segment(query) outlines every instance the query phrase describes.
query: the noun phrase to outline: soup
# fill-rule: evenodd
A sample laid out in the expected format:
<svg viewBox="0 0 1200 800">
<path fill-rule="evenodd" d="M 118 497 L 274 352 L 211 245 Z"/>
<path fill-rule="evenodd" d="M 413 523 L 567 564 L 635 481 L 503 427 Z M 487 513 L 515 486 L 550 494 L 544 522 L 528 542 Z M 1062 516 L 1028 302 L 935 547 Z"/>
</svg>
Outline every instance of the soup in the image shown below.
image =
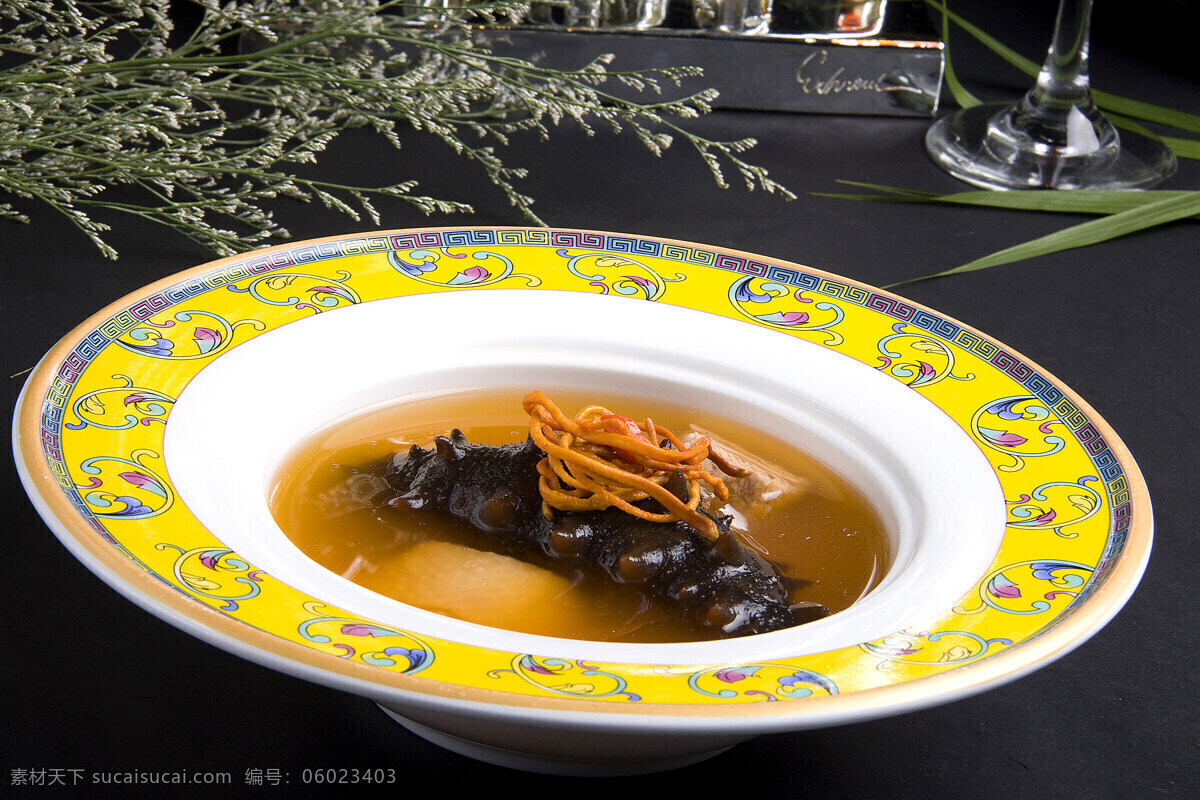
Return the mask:
<svg viewBox="0 0 1200 800">
<path fill-rule="evenodd" d="M 635 584 L 611 580 L 590 570 L 534 553 L 516 559 L 498 549 L 495 538 L 454 517 L 400 504 L 374 504 L 363 499 L 376 489 L 381 465 L 413 445 L 425 448 L 455 428 L 476 444 L 503 445 L 526 440 L 530 420 L 522 409 L 519 389 L 488 389 L 413 400 L 369 411 L 319 432 L 294 450 L 281 470 L 270 500 L 272 513 L 283 531 L 302 552 L 324 567 L 375 592 L 430 611 L 484 625 L 549 636 L 615 642 L 677 642 L 714 638 L 714 633 Z M 888 538 L 878 513 L 860 491 L 810 456 L 752 427 L 677 404 L 644 398 L 606 396 L 603 403 L 616 411 L 647 416 L 682 437 L 707 436 L 726 461 L 744 468 L 737 478 L 726 476 L 729 501 L 712 501 L 713 513 L 733 516 L 732 533 L 743 545 L 763 556 L 786 580 L 791 602 L 820 604 L 834 613 L 850 606 L 881 580 L 889 560 Z M 554 393 L 564 408 L 580 408 L 596 400 L 596 396 L 562 389 Z"/>
</svg>

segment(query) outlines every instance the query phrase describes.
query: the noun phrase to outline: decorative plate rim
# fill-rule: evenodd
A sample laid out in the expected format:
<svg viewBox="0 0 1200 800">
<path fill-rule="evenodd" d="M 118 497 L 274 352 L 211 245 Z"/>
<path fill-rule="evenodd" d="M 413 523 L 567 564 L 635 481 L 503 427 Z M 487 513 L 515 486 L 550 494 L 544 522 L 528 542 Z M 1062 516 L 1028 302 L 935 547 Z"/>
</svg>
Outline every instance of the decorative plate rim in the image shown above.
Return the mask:
<svg viewBox="0 0 1200 800">
<path fill-rule="evenodd" d="M 490 226 L 455 226 L 378 231 L 293 242 L 212 261 L 153 282 L 96 312 L 59 341 L 31 372 L 17 404 L 13 425 L 14 456 L 27 490 L 43 518 L 72 554 L 130 600 L 201 639 L 279 670 L 377 699 L 440 706 L 468 701 L 502 714 L 511 709 L 574 715 L 634 715 L 644 722 L 648 715 L 718 717 L 730 724 L 779 729 L 823 724 L 821 720 L 867 718 L 947 701 L 1020 677 L 1081 645 L 1119 611 L 1135 589 L 1149 558 L 1153 523 L 1149 494 L 1138 466 L 1115 432 L 1081 397 L 1036 364 L 971 327 L 885 291 L 823 271 L 738 250 L 665 238 L 579 229 Z M 327 260 L 405 251 L 418 274 L 398 275 L 404 289 L 382 296 L 393 297 L 426 291 L 482 289 L 515 275 L 511 269 L 497 277 L 482 267 L 455 286 L 444 279 L 439 288 L 417 288 L 410 281 L 429 284 L 439 267 L 438 242 L 448 251 L 458 247 L 578 248 L 641 266 L 671 251 L 674 266 L 695 266 L 697 276 L 764 282 L 817 295 L 838 313 L 885 314 L 890 307 L 927 323 L 918 334 L 952 350 L 960 345 L 938 333 L 951 331 L 993 354 L 1004 366 L 1036 381 L 1082 419 L 1067 446 L 1099 451 L 1124 485 L 1125 504 L 1117 506 L 1079 481 L 1085 491 L 1096 495 L 1106 523 L 1103 546 L 1093 567 L 1079 561 L 1089 578 L 1072 575 L 1070 589 L 1081 588 L 1086 596 L 1067 601 L 1031 633 L 992 654 L 978 653 L 934 670 L 913 671 L 902 646 L 871 663 L 901 670 L 890 676 L 872 676 L 873 683 L 841 692 L 811 676 L 776 675 L 775 696 L 753 698 L 725 688 L 750 677 L 729 670 L 740 665 L 691 665 L 711 674 L 719 666 L 729 672 L 695 698 L 630 702 L 632 692 L 595 696 L 566 694 L 538 684 L 502 689 L 485 683 L 393 671 L 290 640 L 217 609 L 135 562 L 105 538 L 104 526 L 82 512 L 78 485 L 65 492 L 47 457 L 60 446 L 74 383 L 91 366 L 80 350 L 100 353 L 120 336 L 111 323 L 145 301 L 172 292 L 180 300 L 135 315 L 148 321 L 212 290 L 202 279 L 243 274 L 236 282 L 283 274 L 282 270 Z M 532 667 L 546 674 L 560 668 L 528 654 L 500 654 L 533 659 Z M 837 328 L 813 325 L 781 334 L 805 337 Z M 646 279 L 633 290 L 663 293 L 664 283 Z M 593 665 L 566 665 L 558 678 L 597 668 Z M 322 298 L 339 307 L 337 281 Z M 997 596 L 1012 599 L 1020 590 L 1004 586 Z M 721 702 L 721 692 L 733 691 L 737 702 Z M 694 299 L 678 304 L 710 311 Z M 412 257 L 418 251 L 429 250 L 431 261 Z M 717 301 L 711 292 L 702 299 L 712 307 Z M 209 362 L 201 353 L 194 366 Z M 623 290 L 614 283 L 603 290 Z M 511 287 L 536 291 L 538 286 Z"/>
</svg>

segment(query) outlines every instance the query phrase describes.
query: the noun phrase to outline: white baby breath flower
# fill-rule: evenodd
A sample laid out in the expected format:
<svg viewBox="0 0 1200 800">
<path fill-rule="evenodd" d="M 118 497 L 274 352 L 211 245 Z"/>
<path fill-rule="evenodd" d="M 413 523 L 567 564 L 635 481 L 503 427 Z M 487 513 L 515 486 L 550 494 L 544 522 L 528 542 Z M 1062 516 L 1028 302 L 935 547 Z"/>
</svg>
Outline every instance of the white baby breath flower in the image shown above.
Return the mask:
<svg viewBox="0 0 1200 800">
<path fill-rule="evenodd" d="M 379 198 L 399 199 L 426 213 L 468 212 L 468 204 L 424 196 L 412 179 L 379 186 L 347 185 L 304 177 L 337 136 L 348 127 L 365 127 L 400 149 L 405 130 L 433 136 L 480 169 L 527 219 L 540 224 L 532 199 L 515 187 L 527 170 L 507 165 L 496 152 L 518 131 L 548 137 L 554 127 L 568 122 L 591 134 L 596 126 L 628 132 L 656 155 L 676 141 L 687 141 L 723 187 L 723 168 L 734 168 L 748 187 L 792 196 L 786 189 L 740 157 L 753 141 L 717 142 L 689 132 L 678 123 L 710 110 L 714 93 L 705 90 L 676 100 L 662 100 L 661 91 L 700 74 L 687 67 L 631 71 L 615 71 L 608 56 L 573 71 L 557 71 L 489 52 L 472 41 L 468 26 L 491 22 L 514 23 L 526 14 L 527 0 L 480 0 L 431 28 L 413 24 L 412 14 L 425 9 L 409 0 L 192 0 L 194 14 L 173 17 L 171 0 L 0 0 L 0 127 L 0 193 L 43 203 L 65 215 L 109 258 L 117 254 L 105 240 L 109 225 L 93 217 L 125 213 L 164 225 L 223 255 L 287 234 L 262 204 L 279 197 L 314 202 L 355 219 L 380 223 Z M 638 103 L 608 92 L 613 84 L 651 94 L 654 102 Z M 28 222 L 27 214 L 0 202 L 0 217 Z M 175 30 L 176 21 L 187 18 L 191 29 Z M 125 186 L 119 201 L 106 189 Z"/>
</svg>

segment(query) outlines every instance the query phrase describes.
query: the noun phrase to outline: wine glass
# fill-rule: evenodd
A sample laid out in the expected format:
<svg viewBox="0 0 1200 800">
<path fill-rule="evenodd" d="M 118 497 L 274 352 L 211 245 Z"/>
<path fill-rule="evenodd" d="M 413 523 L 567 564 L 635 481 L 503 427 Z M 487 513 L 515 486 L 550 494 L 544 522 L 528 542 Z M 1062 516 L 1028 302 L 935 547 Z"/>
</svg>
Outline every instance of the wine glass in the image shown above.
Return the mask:
<svg viewBox="0 0 1200 800">
<path fill-rule="evenodd" d="M 1169 177 L 1177 167 L 1174 153 L 1157 139 L 1126 130 L 1118 131 L 1096 106 L 1091 95 L 1088 73 L 1088 40 L 1093 0 L 1061 0 L 1052 42 L 1034 87 L 1016 104 L 982 104 L 942 118 L 926 132 L 926 149 L 937 164 L 962 181 L 988 189 L 1041 188 L 1068 189 L 1100 189 L 1147 188 Z"/>
</svg>

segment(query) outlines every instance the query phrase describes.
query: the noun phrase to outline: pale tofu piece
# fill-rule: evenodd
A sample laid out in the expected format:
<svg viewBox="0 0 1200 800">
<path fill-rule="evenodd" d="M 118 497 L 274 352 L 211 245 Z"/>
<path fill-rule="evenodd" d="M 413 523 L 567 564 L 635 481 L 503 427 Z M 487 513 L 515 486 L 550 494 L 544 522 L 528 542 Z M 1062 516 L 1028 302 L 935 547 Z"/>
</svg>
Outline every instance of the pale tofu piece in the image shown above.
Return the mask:
<svg viewBox="0 0 1200 800">
<path fill-rule="evenodd" d="M 427 541 L 416 545 L 397 556 L 380 564 L 371 574 L 358 573 L 357 582 L 377 592 L 427 610 L 475 623 L 517 631 L 555 631 L 567 622 L 568 610 L 564 598 L 571 588 L 571 581 L 552 572 L 514 558 L 443 541 Z"/>
</svg>

